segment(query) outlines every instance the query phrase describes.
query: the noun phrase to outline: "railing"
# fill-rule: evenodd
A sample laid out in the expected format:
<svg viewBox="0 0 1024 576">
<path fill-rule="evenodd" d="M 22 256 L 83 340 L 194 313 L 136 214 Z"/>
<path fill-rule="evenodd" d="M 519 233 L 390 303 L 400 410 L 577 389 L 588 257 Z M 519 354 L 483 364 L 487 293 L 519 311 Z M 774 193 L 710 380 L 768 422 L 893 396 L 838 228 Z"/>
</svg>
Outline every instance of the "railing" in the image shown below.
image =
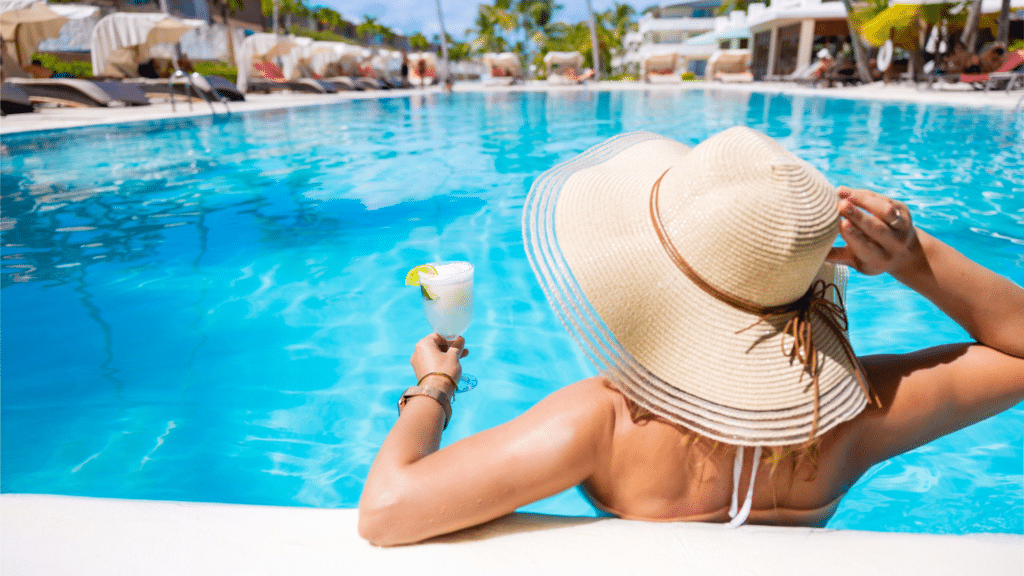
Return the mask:
<svg viewBox="0 0 1024 576">
<path fill-rule="evenodd" d="M 218 101 L 224 105 L 226 114 L 230 114 L 230 110 L 228 106 L 228 100 L 215 89 L 198 73 L 187 74 L 178 68 L 168 79 L 168 90 L 173 112 L 176 112 L 175 97 L 175 93 L 173 87 L 175 79 L 179 78 L 183 78 L 187 81 L 188 92 L 184 97 L 188 101 L 189 107 L 189 112 L 193 111 L 193 106 L 191 94 L 197 94 L 207 103 L 211 110 L 211 114 L 216 115 L 215 109 L 207 94 L 208 91 L 215 95 Z M 195 86 L 197 81 L 202 85 L 198 88 Z"/>
</svg>

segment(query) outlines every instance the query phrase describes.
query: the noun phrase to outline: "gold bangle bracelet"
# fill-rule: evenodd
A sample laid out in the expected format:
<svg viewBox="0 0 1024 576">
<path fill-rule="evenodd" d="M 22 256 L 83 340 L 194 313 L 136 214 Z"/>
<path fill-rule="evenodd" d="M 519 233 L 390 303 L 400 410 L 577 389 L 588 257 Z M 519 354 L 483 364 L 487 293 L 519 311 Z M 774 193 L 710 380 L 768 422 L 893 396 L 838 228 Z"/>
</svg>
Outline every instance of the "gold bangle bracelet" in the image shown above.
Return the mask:
<svg viewBox="0 0 1024 576">
<path fill-rule="evenodd" d="M 458 385 L 453 377 L 445 373 L 441 372 L 432 372 L 426 374 L 419 379 L 417 383 L 417 386 L 421 385 L 423 381 L 427 378 L 431 376 L 440 376 L 445 378 L 451 383 L 457 393 L 458 389 L 459 391 Z"/>
</svg>

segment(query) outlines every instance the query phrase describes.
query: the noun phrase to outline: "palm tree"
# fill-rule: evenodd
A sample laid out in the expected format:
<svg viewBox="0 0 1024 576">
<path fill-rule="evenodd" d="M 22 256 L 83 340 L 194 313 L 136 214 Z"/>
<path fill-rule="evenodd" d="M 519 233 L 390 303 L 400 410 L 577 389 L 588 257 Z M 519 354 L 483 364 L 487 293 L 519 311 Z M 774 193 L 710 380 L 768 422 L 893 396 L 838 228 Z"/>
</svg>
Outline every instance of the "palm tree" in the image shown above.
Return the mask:
<svg viewBox="0 0 1024 576">
<path fill-rule="evenodd" d="M 328 7 L 320 7 L 315 10 L 313 14 L 318 23 L 328 30 L 332 32 L 340 28 L 343 20 L 341 14 L 334 10 Z"/>
<path fill-rule="evenodd" d="M 519 0 L 516 6 L 517 16 L 520 21 L 520 27 L 523 32 L 522 44 L 524 53 L 522 58 L 529 62 L 529 42 L 550 23 L 554 13 L 563 7 L 552 0 Z"/>
<path fill-rule="evenodd" d="M 1001 42 L 1005 46 L 1009 46 L 1009 22 L 1010 0 L 1004 0 L 1002 1 L 998 24 L 997 41 Z"/>
<path fill-rule="evenodd" d="M 416 32 L 407 39 L 411 48 L 415 50 L 423 50 L 429 47 L 430 43 L 426 37 L 420 32 Z"/>
<path fill-rule="evenodd" d="M 546 33 L 541 39 L 542 49 L 533 62 L 539 65 L 542 61 L 543 55 L 551 51 L 578 51 L 584 56 L 585 64 L 594 67 L 593 46 L 589 27 L 586 22 L 571 24 L 559 22 L 547 27 Z M 597 31 L 599 48 L 598 63 L 603 56 L 604 62 L 610 62 L 610 54 L 608 49 L 610 45 L 611 33 L 598 22 Z"/>
<path fill-rule="evenodd" d="M 636 11 L 631 5 L 614 2 L 612 8 L 601 14 L 601 19 L 608 24 L 612 43 L 611 48 L 620 51 L 623 49 L 625 36 L 629 33 Z"/>
<path fill-rule="evenodd" d="M 226 28 L 229 57 L 229 61 L 237 67 L 239 67 L 236 58 L 234 39 L 233 27 L 228 17 L 233 14 L 244 8 L 243 0 L 214 0 L 214 4 L 219 10 L 222 21 Z"/>
<path fill-rule="evenodd" d="M 456 42 L 450 41 L 449 54 L 450 60 L 455 62 L 469 60 L 471 48 L 469 43 L 461 42 Z"/>
<path fill-rule="evenodd" d="M 861 40 L 860 34 L 851 17 L 854 13 L 854 11 L 851 0 L 842 0 L 847 14 L 847 20 L 851 44 L 853 48 L 857 66 L 858 74 L 862 83 L 867 84 L 872 82 L 871 74 L 867 64 L 868 60 L 866 51 Z"/>
<path fill-rule="evenodd" d="M 474 50 L 481 52 L 501 52 L 506 50 L 507 42 L 499 30 L 510 32 L 515 29 L 516 19 L 508 10 L 499 7 L 483 4 L 478 7 L 478 11 L 474 23 L 474 27 L 466 31 L 467 35 L 475 35 L 476 39 L 471 43 Z"/>
<path fill-rule="evenodd" d="M 356 26 L 356 33 L 361 37 L 368 42 L 386 43 L 392 44 L 396 35 L 390 28 L 379 23 L 377 17 L 363 14 L 363 22 Z"/>
<path fill-rule="evenodd" d="M 978 29 L 982 0 L 972 0 L 964 29 L 961 36 L 961 42 L 966 46 L 967 50 L 973 53 L 976 49 L 976 45 L 978 34 Z"/>
</svg>

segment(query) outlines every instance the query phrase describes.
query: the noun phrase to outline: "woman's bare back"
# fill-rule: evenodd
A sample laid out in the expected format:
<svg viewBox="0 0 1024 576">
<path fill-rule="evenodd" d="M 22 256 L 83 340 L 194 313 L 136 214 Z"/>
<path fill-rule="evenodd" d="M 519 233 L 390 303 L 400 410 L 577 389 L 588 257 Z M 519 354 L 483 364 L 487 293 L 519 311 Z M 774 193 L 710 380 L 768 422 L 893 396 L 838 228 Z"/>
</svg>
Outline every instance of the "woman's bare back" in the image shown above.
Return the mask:
<svg viewBox="0 0 1024 576">
<path fill-rule="evenodd" d="M 734 447 L 708 441 L 683 428 L 658 419 L 634 422 L 625 398 L 600 379 L 594 379 L 605 386 L 591 384 L 594 394 L 600 394 L 614 406 L 615 424 L 610 449 L 598 463 L 596 472 L 580 485 L 596 507 L 623 518 L 662 521 L 693 521 L 728 522 L 733 486 Z M 850 476 L 860 476 L 844 464 L 851 442 L 848 426 L 841 426 L 827 434 L 818 442 L 814 453 L 784 457 L 775 463 L 766 455 L 758 467 L 749 523 L 816 526 L 826 523 L 850 483 Z M 754 451 L 747 448 L 740 480 L 740 500 L 745 495 L 751 473 Z"/>
<path fill-rule="evenodd" d="M 820 437 L 812 457 L 784 458 L 773 466 L 771 458 L 763 458 L 758 468 L 748 524 L 822 526 L 830 519 L 843 495 L 871 466 L 1017 404 L 1024 398 L 1024 361 L 978 345 L 964 344 L 938 347 L 906 355 L 873 356 L 863 359 L 866 372 L 883 405 L 870 407 L 854 420 L 841 424 Z M 734 447 L 710 442 L 681 427 L 657 419 L 634 422 L 625 398 L 601 377 L 589 380 L 589 394 L 599 395 L 613 407 L 615 422 L 608 449 L 599 456 L 594 474 L 580 485 L 596 506 L 621 518 L 660 521 L 694 521 L 727 522 L 733 487 Z M 746 449 L 739 487 L 740 501 L 745 497 L 752 467 L 753 449 Z M 985 386 L 944 386 L 965 370 L 977 374 Z M 950 409 L 950 396 L 962 398 L 961 409 Z M 991 373 L 986 378 L 985 365 Z"/>
</svg>

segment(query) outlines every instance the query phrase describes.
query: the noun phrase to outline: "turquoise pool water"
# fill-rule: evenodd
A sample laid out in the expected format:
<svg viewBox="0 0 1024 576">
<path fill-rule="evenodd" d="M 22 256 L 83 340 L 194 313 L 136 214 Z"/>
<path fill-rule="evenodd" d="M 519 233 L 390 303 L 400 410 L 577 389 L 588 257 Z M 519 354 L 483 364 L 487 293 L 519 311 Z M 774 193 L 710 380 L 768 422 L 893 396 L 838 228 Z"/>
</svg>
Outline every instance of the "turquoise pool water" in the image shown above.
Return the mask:
<svg viewBox="0 0 1024 576">
<path fill-rule="evenodd" d="M 465 94 L 345 102 L 330 106 L 235 115 L 228 119 L 181 120 L 4 136 L 2 155 L 2 396 L 0 490 L 14 492 L 329 507 L 354 507 L 370 462 L 396 415 L 393 403 L 412 378 L 408 360 L 414 342 L 428 332 L 417 291 L 401 284 L 407 268 L 434 259 L 465 259 L 476 265 L 476 314 L 467 336 L 472 352 L 465 369 L 481 380 L 478 389 L 458 399 L 446 443 L 513 418 L 547 393 L 592 372 L 548 307 L 523 254 L 519 225 L 524 198 L 535 175 L 616 133 L 649 129 L 693 144 L 726 127 L 742 124 L 766 131 L 839 183 L 886 191 L 912 205 L 918 224 L 999 273 L 1024 284 L 1024 122 L 1000 111 L 777 95 L 694 92 Z M 1024 411 L 1022 406 L 873 468 L 846 496 L 830 527 L 939 533 L 1024 532 Z M 850 287 L 853 343 L 858 352 L 904 351 L 967 338 L 954 323 L 888 277 L 854 277 Z M 572 490 L 526 509 L 533 511 L 585 515 L 594 513 Z"/>
</svg>

